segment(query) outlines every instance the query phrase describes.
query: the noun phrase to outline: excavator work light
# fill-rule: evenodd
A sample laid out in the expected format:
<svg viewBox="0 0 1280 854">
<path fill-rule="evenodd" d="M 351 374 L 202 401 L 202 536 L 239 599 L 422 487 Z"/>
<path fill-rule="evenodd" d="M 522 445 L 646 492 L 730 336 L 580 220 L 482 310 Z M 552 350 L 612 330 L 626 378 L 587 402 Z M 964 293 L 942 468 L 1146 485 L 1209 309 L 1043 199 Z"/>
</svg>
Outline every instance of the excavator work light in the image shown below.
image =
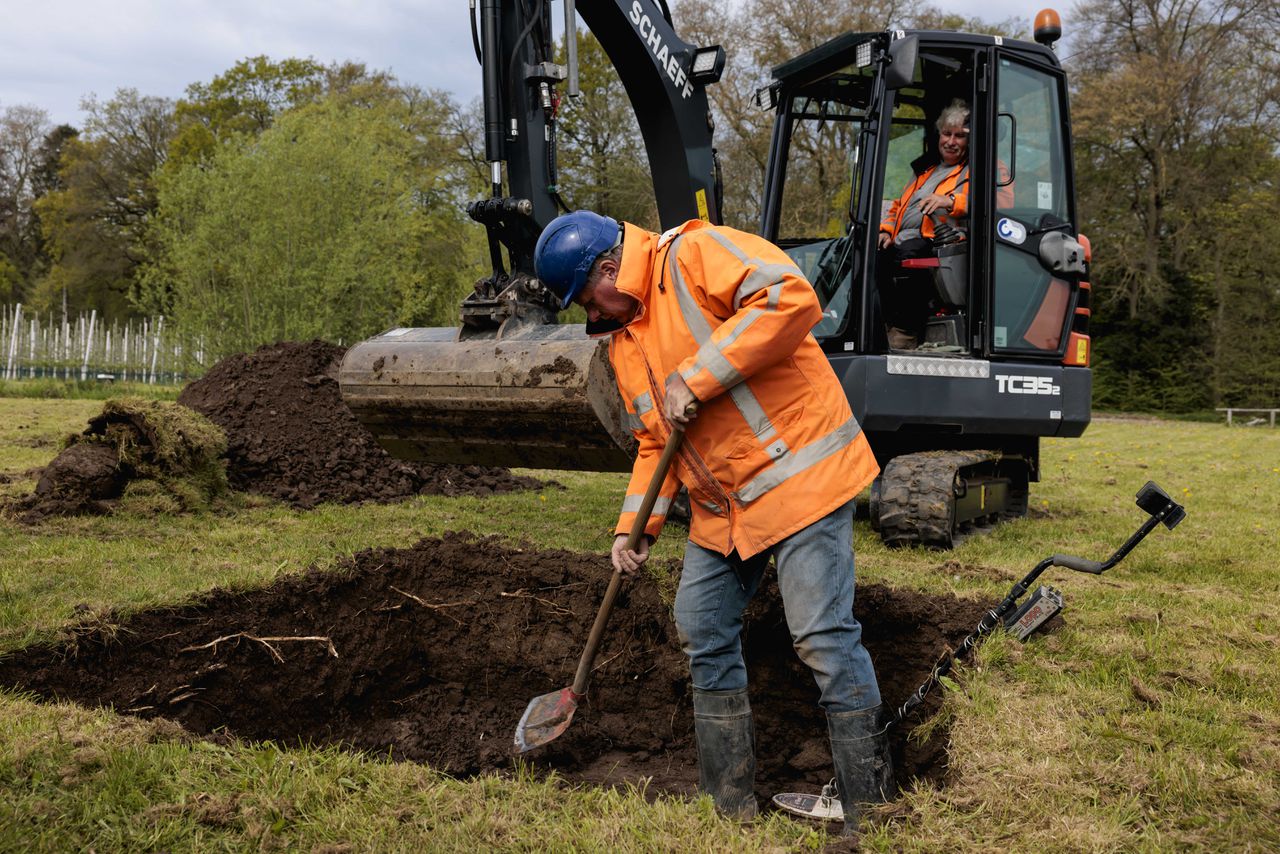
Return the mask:
<svg viewBox="0 0 1280 854">
<path fill-rule="evenodd" d="M 865 67 L 870 65 L 872 61 L 873 41 L 866 41 L 857 45 L 855 51 L 855 66 L 859 68 Z"/>
<path fill-rule="evenodd" d="M 714 45 L 695 49 L 689 77 L 695 82 L 701 85 L 713 84 L 719 81 L 726 61 L 726 53 L 720 45 Z"/>
</svg>

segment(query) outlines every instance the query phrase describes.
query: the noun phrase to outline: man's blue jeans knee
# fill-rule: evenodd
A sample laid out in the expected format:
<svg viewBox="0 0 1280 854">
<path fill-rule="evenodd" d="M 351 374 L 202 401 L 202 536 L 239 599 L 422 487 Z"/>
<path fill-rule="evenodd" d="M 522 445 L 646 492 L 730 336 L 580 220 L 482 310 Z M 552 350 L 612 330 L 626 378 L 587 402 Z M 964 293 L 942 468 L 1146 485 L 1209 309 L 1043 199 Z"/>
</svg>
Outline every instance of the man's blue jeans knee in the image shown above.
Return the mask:
<svg viewBox="0 0 1280 854">
<path fill-rule="evenodd" d="M 688 655 L 694 688 L 705 691 L 743 690 L 748 683 L 741 645 L 742 613 L 760 585 L 770 554 L 774 555 L 786 618 L 795 649 L 813 673 L 821 693 L 820 703 L 828 712 L 853 711 L 878 705 L 881 699 L 871 659 L 861 641 L 861 627 L 852 614 L 855 580 L 852 540 L 853 501 L 784 540 L 765 553 L 742 562 L 735 554 L 727 557 L 688 542 L 675 607 L 675 617 L 684 651 Z"/>
</svg>

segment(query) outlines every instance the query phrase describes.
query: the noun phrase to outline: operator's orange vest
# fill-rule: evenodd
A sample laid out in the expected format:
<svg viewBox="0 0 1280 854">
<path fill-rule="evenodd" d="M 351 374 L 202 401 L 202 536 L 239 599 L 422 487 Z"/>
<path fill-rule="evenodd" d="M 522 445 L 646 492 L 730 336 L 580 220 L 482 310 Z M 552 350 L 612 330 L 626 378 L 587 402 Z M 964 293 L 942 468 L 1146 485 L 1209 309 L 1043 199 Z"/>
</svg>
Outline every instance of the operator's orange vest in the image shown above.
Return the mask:
<svg viewBox="0 0 1280 854">
<path fill-rule="evenodd" d="M 942 211 L 935 215 L 940 220 L 965 220 L 969 213 L 968 197 L 969 193 L 969 166 L 967 161 L 949 167 L 941 163 L 936 164 L 923 172 L 907 183 L 900 197 L 892 203 L 879 227 L 879 231 L 887 233 L 892 237 L 896 237 L 902 225 L 902 219 L 912 196 L 929 178 L 938 169 L 951 170 L 941 181 L 935 191 L 938 195 L 953 195 L 953 208 L 949 211 Z M 1014 206 L 1014 190 L 1009 171 L 1002 161 L 998 161 L 997 208 L 1009 208 Z M 929 240 L 935 236 L 935 222 L 927 215 L 921 223 L 921 236 Z M 959 227 L 964 228 L 965 224 L 961 222 Z"/>
<path fill-rule="evenodd" d="M 969 167 L 966 161 L 949 167 L 941 163 L 936 164 L 918 175 L 908 183 L 900 197 L 893 202 L 880 226 L 879 230 L 895 238 L 902 226 L 902 219 L 912 195 L 924 184 L 935 171 L 941 169 L 950 171 L 941 181 L 936 190 L 937 195 L 953 195 L 953 208 L 949 211 L 942 211 L 937 215 L 941 219 L 961 220 L 968 216 Z M 921 225 L 922 238 L 931 239 L 936 231 L 932 218 L 925 216 Z"/>
<path fill-rule="evenodd" d="M 617 289 L 641 301 L 643 307 L 635 319 L 612 335 L 610 354 L 631 427 L 640 445 L 616 531 L 628 533 L 670 430 L 660 411 L 667 377 L 678 370 L 701 404 L 646 530 L 656 538 L 680 482 L 689 488 L 692 514 L 690 540 L 708 549 L 750 557 L 830 513 L 859 493 L 880 471 L 834 372 L 810 331 L 823 316 L 814 290 L 788 256 L 773 244 L 751 234 L 692 220 L 660 236 L 627 223 Z"/>
</svg>

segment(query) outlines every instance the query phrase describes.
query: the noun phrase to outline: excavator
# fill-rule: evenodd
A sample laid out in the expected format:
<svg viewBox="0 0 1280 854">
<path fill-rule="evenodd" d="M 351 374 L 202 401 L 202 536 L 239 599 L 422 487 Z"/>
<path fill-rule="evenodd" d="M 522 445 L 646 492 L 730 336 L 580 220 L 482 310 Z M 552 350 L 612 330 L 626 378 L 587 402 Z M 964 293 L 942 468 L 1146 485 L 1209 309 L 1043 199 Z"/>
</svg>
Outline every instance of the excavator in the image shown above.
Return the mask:
<svg viewBox="0 0 1280 854">
<path fill-rule="evenodd" d="M 1038 14 L 1034 42 L 950 31 L 896 30 L 845 34 L 775 67 L 755 102 L 774 114 L 759 233 L 786 250 L 814 286 L 825 315 L 812 332 L 823 347 L 883 470 L 864 505 L 886 544 L 950 548 L 970 532 L 1027 513 L 1029 484 L 1040 479 L 1040 438 L 1081 436 L 1090 421 L 1089 243 L 1078 231 L 1066 78 L 1052 46 L 1062 33 L 1055 11 Z M 430 462 L 599 471 L 629 471 L 635 447 L 607 358 L 607 343 L 590 324 L 558 324 L 558 304 L 533 273 L 533 250 L 541 229 L 565 208 L 556 183 L 556 118 L 562 90 L 577 95 L 576 39 L 566 38 L 566 63 L 556 63 L 550 5 L 542 0 L 472 0 L 472 39 L 483 73 L 484 146 L 492 192 L 466 209 L 486 229 L 492 270 L 463 302 L 457 328 L 393 328 L 348 350 L 338 376 L 344 401 L 381 444 L 396 456 Z M 723 195 L 707 89 L 718 82 L 726 61 L 723 47 L 690 45 L 677 36 L 664 0 L 593 0 L 579 8 L 564 0 L 564 32 L 575 33 L 579 14 L 615 67 L 636 115 L 650 164 L 659 219 L 665 229 L 695 217 L 720 223 Z M 957 99 L 970 106 L 969 211 L 965 220 L 938 224 L 930 251 L 890 269 L 876 263 L 879 223 L 906 183 L 940 158 L 936 118 Z M 889 348 L 876 279 L 915 276 L 929 297 L 923 340 L 911 350 Z"/>
</svg>

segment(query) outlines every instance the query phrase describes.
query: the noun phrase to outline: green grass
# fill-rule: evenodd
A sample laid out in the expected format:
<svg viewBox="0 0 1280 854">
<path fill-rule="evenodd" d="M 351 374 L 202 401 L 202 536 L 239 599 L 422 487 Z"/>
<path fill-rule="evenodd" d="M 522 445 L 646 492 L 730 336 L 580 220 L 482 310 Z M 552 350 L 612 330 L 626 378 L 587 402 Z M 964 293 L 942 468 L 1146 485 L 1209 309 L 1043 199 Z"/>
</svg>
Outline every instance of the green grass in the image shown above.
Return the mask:
<svg viewBox="0 0 1280 854">
<path fill-rule="evenodd" d="M 39 378 L 41 379 L 0 380 L 0 397 L 14 397 L 83 400 L 104 400 L 109 398 L 129 396 L 160 400 L 175 400 L 183 385 L 152 384 L 136 381 L 105 382 L 94 380 Z"/>
<path fill-rule="evenodd" d="M 1096 422 L 1084 438 L 1044 443 L 1044 482 L 1033 487 L 1031 517 L 967 541 L 954 552 L 887 551 L 861 521 L 856 530 L 859 578 L 904 588 L 997 600 L 1043 556 L 1061 551 L 1102 559 L 1143 520 L 1132 494 L 1151 478 L 1188 506 L 1189 518 L 1173 533 L 1159 528 L 1118 567 L 1100 578 L 1052 570 L 1045 578 L 1067 597 L 1066 627 L 1023 645 L 999 635 L 983 646 L 977 665 L 959 671 L 941 715 L 950 727 L 952 778 L 946 790 L 910 790 L 867 831 L 863 844 L 878 850 L 1273 850 L 1280 846 L 1280 635 L 1274 605 L 1280 589 L 1280 430 L 1141 419 Z M 339 851 L 422 849 L 744 850 L 816 847 L 822 832 L 777 816 L 743 827 L 716 817 L 706 802 L 646 797 L 643 792 L 577 788 L 519 773 L 458 782 L 417 765 L 388 763 L 334 751 L 198 741 L 158 724 L 0 693 L 0 850 L 188 850 L 273 848 Z M 215 514 L 150 516 L 128 502 L 112 517 L 61 520 L 31 529 L 0 518 L 0 650 L 54 636 L 78 604 L 130 611 L 176 601 L 216 586 L 252 587 L 369 546 L 406 546 L 422 535 L 465 529 L 538 545 L 604 552 L 608 547 L 624 476 L 554 473 L 567 489 L 482 498 L 419 498 L 394 506 L 331 507 L 303 514 L 260 499 L 244 498 Z M 0 399 L 0 494 L 30 491 L 29 470 L 53 457 L 58 437 L 76 430 L 101 406 L 89 401 Z M 678 556 L 679 538 L 665 536 L 656 547 L 660 557 Z"/>
</svg>

